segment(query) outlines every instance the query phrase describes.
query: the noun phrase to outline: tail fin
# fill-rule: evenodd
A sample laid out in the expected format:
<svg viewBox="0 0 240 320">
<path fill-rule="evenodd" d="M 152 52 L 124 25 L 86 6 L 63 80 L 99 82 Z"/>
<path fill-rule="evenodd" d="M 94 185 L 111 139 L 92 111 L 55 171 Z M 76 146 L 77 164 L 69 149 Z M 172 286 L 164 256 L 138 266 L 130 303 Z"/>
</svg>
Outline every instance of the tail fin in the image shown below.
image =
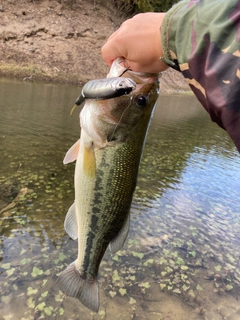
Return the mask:
<svg viewBox="0 0 240 320">
<path fill-rule="evenodd" d="M 75 298 L 79 299 L 82 304 L 86 307 L 95 312 L 98 312 L 99 308 L 99 296 L 97 278 L 92 281 L 82 278 L 80 273 L 77 269 L 74 262 L 64 270 L 58 278 L 57 283 L 61 291 L 67 295 Z"/>
</svg>

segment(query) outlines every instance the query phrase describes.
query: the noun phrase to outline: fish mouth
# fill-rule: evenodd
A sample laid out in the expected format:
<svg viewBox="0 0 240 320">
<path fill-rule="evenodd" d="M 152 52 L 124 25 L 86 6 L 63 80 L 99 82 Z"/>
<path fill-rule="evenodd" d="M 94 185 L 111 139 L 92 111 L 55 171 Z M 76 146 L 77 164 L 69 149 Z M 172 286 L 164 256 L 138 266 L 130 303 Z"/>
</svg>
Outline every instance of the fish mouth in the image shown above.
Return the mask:
<svg viewBox="0 0 240 320">
<path fill-rule="evenodd" d="M 138 94 L 148 96 L 152 86 L 159 82 L 159 73 L 152 73 L 136 72 L 123 67 L 125 62 L 123 60 L 117 61 L 115 59 L 113 67 L 114 72 L 110 72 L 107 77 L 110 82 L 108 80 L 108 85 L 111 84 L 111 79 L 115 79 L 120 78 L 129 80 L 131 86 L 134 82 L 136 85 L 132 91 L 127 94 L 121 96 L 110 98 L 111 97 L 101 100 L 86 100 L 85 105 L 80 114 L 80 119 L 81 127 L 94 142 L 96 149 L 100 149 L 113 144 L 126 141 L 130 131 L 134 128 L 128 124 L 126 113 L 134 102 L 135 98 Z M 139 118 L 135 114 L 134 121 L 138 121 Z M 129 129 L 125 132 L 124 133 L 125 128 Z"/>
</svg>

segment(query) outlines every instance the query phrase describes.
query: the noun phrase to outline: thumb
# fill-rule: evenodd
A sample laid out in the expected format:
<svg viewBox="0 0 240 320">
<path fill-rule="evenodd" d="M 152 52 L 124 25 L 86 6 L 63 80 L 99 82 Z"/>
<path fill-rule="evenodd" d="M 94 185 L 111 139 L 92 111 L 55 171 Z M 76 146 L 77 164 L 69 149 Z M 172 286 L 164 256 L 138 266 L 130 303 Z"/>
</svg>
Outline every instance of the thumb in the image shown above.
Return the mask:
<svg viewBox="0 0 240 320">
<path fill-rule="evenodd" d="M 125 58 L 122 53 L 118 50 L 118 46 L 116 46 L 114 41 L 111 41 L 111 36 L 106 43 L 105 43 L 101 49 L 101 53 L 103 58 L 109 67 L 110 66 L 111 66 L 113 61 L 118 58 L 120 58 L 125 59 Z"/>
</svg>

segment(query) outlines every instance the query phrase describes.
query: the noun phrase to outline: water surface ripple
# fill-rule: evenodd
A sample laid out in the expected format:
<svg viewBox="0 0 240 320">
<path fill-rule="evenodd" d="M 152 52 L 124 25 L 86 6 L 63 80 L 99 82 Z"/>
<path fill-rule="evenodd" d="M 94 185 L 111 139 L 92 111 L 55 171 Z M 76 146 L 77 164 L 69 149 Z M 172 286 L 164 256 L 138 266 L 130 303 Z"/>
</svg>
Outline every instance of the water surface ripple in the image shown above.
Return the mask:
<svg viewBox="0 0 240 320">
<path fill-rule="evenodd" d="M 160 96 L 149 132 L 139 172 L 138 182 L 131 210 L 131 228 L 128 240 L 123 249 L 113 256 L 108 251 L 101 264 L 99 279 L 100 284 L 101 308 L 98 314 L 91 313 L 76 301 L 66 297 L 58 290 L 55 283 L 56 277 L 77 256 L 77 243 L 68 238 L 63 228 L 64 217 L 74 198 L 73 183 L 74 163 L 64 167 L 62 160 L 67 150 L 79 138 L 79 110 L 69 115 L 72 106 L 81 89 L 69 86 L 47 85 L 0 79 L 0 152 L 1 156 L 0 179 L 0 286 L 0 319 L 108 319 L 164 319 L 185 320 L 189 318 L 195 320 L 202 319 L 200 306 L 206 314 L 214 314 L 217 320 L 226 305 L 232 314 L 239 312 L 236 300 L 240 292 L 240 212 L 239 208 L 240 188 L 240 157 L 226 132 L 210 121 L 208 116 L 193 96 Z"/>
</svg>

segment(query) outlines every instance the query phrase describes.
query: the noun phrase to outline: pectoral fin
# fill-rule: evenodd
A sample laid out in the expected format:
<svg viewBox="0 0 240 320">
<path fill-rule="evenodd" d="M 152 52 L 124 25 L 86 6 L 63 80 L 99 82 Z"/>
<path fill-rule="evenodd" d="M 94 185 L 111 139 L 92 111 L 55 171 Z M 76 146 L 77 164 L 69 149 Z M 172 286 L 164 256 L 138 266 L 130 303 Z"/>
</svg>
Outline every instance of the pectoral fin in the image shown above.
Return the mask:
<svg viewBox="0 0 240 320">
<path fill-rule="evenodd" d="M 66 164 L 67 164 L 76 160 L 79 152 L 80 146 L 80 138 L 67 152 L 64 158 L 63 163 Z"/>
<path fill-rule="evenodd" d="M 64 227 L 68 235 L 74 240 L 76 240 L 78 237 L 78 226 L 76 214 L 75 209 L 75 201 L 69 209 L 66 215 L 64 223 Z"/>
<path fill-rule="evenodd" d="M 109 247 L 110 251 L 113 253 L 115 253 L 121 249 L 122 249 L 123 246 L 125 242 L 128 235 L 129 230 L 130 226 L 130 212 L 127 216 L 127 217 L 122 228 L 116 237 L 110 242 Z"/>
<path fill-rule="evenodd" d="M 84 144 L 83 165 L 83 170 L 86 175 L 90 177 L 95 177 L 96 171 L 96 161 L 95 157 L 94 146 L 92 142 L 90 142 Z"/>
</svg>

